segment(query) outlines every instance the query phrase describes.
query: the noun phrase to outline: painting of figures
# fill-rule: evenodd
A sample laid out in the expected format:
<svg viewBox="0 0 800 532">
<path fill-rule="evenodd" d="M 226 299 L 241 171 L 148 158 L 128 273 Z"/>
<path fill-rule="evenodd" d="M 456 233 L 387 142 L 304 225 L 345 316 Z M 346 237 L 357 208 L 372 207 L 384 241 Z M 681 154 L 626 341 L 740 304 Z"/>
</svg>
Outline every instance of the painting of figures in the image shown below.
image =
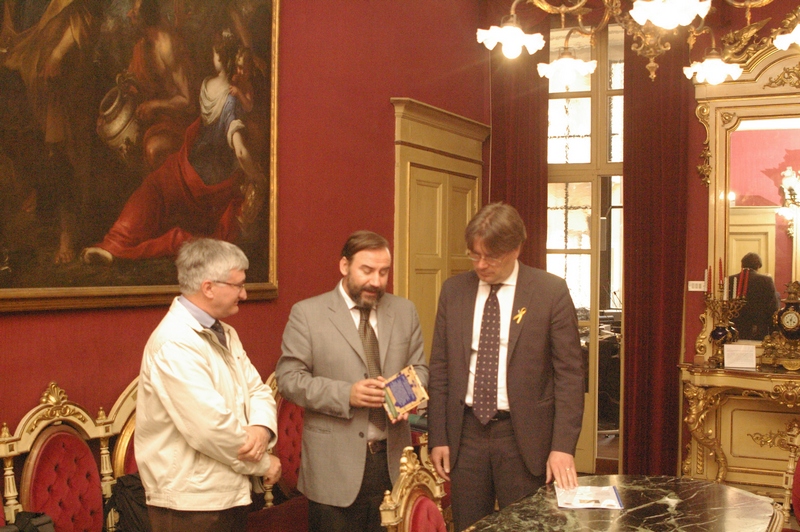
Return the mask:
<svg viewBox="0 0 800 532">
<path fill-rule="evenodd" d="M 3 0 L 0 36 L 0 310 L 153 304 L 176 292 L 173 260 L 181 244 L 198 236 L 224 239 L 241 246 L 250 259 L 248 287 L 251 297 L 271 297 L 275 292 L 274 157 L 278 0 Z"/>
</svg>

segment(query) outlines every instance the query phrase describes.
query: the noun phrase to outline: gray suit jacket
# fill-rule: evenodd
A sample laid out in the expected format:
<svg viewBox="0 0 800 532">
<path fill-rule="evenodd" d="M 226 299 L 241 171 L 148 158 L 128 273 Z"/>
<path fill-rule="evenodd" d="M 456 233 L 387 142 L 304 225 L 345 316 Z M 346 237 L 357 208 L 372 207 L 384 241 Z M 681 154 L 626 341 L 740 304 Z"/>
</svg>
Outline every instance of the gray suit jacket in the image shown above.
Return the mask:
<svg viewBox="0 0 800 532">
<path fill-rule="evenodd" d="M 546 462 L 551 450 L 574 454 L 582 422 L 587 361 L 580 347 L 575 310 L 565 281 L 555 275 L 520 264 L 510 324 L 508 353 L 507 386 L 512 423 L 517 443 L 526 466 L 533 475 L 543 475 L 546 470 Z M 468 382 L 474 309 L 479 280 L 473 270 L 448 279 L 441 290 L 431 353 L 428 418 L 430 447 L 449 445 L 451 468 L 457 464 Z M 525 309 L 519 321 L 512 318 Z"/>
<path fill-rule="evenodd" d="M 357 328 L 337 285 L 333 291 L 294 304 L 283 336 L 282 355 L 277 364 L 276 375 L 280 393 L 291 401 L 305 408 L 301 461 L 298 487 L 311 501 L 345 508 L 354 502 L 362 482 L 367 449 L 368 409 L 351 407 L 349 403 L 351 385 L 367 377 L 367 362 Z M 427 384 L 428 371 L 423 350 L 423 342 L 416 307 L 409 300 L 386 293 L 378 305 L 377 324 L 382 372 L 383 377 L 390 377 L 408 365 L 413 365 L 423 385 Z M 392 482 L 397 478 L 402 449 L 411 443 L 408 422 L 388 424 L 388 461 Z"/>
</svg>

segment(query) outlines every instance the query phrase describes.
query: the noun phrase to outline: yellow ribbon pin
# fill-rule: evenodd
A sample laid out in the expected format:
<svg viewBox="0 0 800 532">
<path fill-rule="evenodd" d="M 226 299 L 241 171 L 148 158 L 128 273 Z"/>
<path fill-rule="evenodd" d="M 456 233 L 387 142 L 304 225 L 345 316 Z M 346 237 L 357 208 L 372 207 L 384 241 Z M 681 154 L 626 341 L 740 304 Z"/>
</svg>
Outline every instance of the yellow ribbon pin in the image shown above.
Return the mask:
<svg viewBox="0 0 800 532">
<path fill-rule="evenodd" d="M 519 325 L 523 317 L 527 310 L 524 306 L 518 312 L 513 318 L 516 322 Z"/>
</svg>

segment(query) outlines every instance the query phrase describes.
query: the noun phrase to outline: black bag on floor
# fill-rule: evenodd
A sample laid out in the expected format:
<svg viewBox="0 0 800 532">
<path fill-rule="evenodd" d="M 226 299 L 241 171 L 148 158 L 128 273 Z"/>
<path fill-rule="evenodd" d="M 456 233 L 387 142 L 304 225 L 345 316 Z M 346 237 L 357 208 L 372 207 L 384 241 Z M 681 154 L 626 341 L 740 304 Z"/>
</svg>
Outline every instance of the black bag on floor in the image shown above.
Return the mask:
<svg viewBox="0 0 800 532">
<path fill-rule="evenodd" d="M 112 488 L 112 495 L 106 503 L 105 508 L 105 514 L 108 515 L 112 508 L 116 510 L 119 517 L 116 527 L 116 532 L 151 532 L 144 489 L 138 473 L 134 473 L 119 477 Z"/>
<path fill-rule="evenodd" d="M 21 512 L 15 515 L 15 521 L 13 525 L 21 532 L 56 532 L 51 518 L 44 513 L 26 512 Z"/>
</svg>

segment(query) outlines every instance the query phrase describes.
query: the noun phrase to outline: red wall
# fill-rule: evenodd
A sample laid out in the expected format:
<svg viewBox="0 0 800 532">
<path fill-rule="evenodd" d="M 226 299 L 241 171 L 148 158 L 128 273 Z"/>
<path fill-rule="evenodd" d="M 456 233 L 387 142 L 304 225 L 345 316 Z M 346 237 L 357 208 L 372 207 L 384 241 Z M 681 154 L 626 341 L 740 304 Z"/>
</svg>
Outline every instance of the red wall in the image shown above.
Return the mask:
<svg viewBox="0 0 800 532">
<path fill-rule="evenodd" d="M 408 0 L 389 2 L 367 0 L 280 1 L 278 108 L 278 300 L 246 303 L 229 323 L 236 327 L 253 362 L 265 378 L 273 370 L 280 353 L 280 339 L 291 305 L 301 299 L 332 289 L 338 278 L 337 255 L 348 233 L 366 227 L 392 239 L 394 223 L 394 116 L 391 97 L 409 97 L 488 124 L 488 52 L 474 40 L 481 13 L 478 0 Z M 0 422 L 7 422 L 12 433 L 24 413 L 35 405 L 49 381 L 55 380 L 72 399 L 94 412 L 101 405 L 108 411 L 119 394 L 137 374 L 142 350 L 148 337 L 167 309 L 157 308 L 0 314 Z"/>
</svg>

